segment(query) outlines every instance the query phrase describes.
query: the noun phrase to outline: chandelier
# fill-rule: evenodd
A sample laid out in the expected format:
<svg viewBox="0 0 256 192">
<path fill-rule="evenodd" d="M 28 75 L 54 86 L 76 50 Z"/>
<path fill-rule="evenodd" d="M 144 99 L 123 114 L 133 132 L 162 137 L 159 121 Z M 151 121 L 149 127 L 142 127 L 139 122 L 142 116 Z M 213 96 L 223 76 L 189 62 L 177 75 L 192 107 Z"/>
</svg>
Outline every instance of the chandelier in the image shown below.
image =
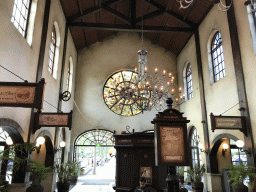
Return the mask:
<svg viewBox="0 0 256 192">
<path fill-rule="evenodd" d="M 143 19 L 142 21 L 142 33 L 141 37 L 142 39 L 142 43 L 141 50 L 138 51 L 138 67 L 135 67 L 135 71 L 139 75 L 135 78 L 138 85 L 138 94 L 137 101 L 138 109 L 142 111 L 150 111 L 153 107 L 158 111 L 167 108 L 166 101 L 169 97 L 173 98 L 175 94 L 174 81 L 175 78 L 172 73 L 168 73 L 164 69 L 161 76 L 160 76 L 157 68 L 154 69 L 154 74 L 152 75 L 148 74 L 147 59 L 147 50 L 144 49 L 143 44 Z M 181 104 L 184 100 L 184 95 L 182 95 L 174 100 L 174 105 Z M 181 88 L 179 88 L 179 96 L 181 93 Z"/>
<path fill-rule="evenodd" d="M 219 9 L 224 12 L 229 10 L 229 9 L 232 5 L 233 4 L 233 0 L 231 0 L 231 1 L 230 5 L 225 5 L 225 3 L 221 2 L 224 0 L 215 0 L 214 3 L 218 5 Z M 195 0 L 175 0 L 180 3 L 180 5 L 179 9 L 185 9 L 189 7 L 194 1 L 197 1 Z M 253 0 L 252 1 L 250 0 L 245 1 L 248 2 L 252 2 Z"/>
</svg>

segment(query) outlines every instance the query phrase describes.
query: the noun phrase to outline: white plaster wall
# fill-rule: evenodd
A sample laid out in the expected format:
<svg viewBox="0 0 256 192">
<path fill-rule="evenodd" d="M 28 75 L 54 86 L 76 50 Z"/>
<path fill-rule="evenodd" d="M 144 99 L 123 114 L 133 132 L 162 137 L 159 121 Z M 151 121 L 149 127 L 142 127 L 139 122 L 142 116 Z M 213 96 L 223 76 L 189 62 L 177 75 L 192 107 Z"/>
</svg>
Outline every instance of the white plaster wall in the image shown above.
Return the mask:
<svg viewBox="0 0 256 192">
<path fill-rule="evenodd" d="M 240 131 L 215 130 L 215 132 L 211 132 L 210 117 L 210 113 L 217 115 L 224 114 L 222 115 L 238 116 L 240 115 L 238 103 L 238 99 L 236 81 L 231 47 L 229 31 L 227 20 L 226 12 L 220 12 L 216 4 L 200 26 L 199 30 L 201 53 L 203 74 L 205 94 L 206 106 L 208 120 L 207 118 L 208 123 L 210 142 L 218 135 L 222 133 L 229 133 L 243 140 L 243 135 Z M 184 114 L 190 121 L 189 126 L 194 125 L 198 130 L 202 144 L 204 141 L 202 119 L 200 100 L 198 78 L 198 74 L 196 53 L 194 35 L 190 40 L 177 58 L 177 62 L 179 78 L 179 85 L 183 85 L 183 81 L 182 74 L 185 62 L 190 62 L 192 67 L 193 89 L 193 98 L 187 101 L 181 105 L 180 110 L 186 114 Z M 208 45 L 209 40 L 212 34 L 216 30 L 220 31 L 222 36 L 224 53 L 225 71 L 227 76 L 212 84 L 210 80 L 210 76 L 208 56 L 209 56 Z"/>
<path fill-rule="evenodd" d="M 14 1 L 10 0 L 11 1 L 0 1 L 0 43 L 0 64 L 17 75 L 29 82 L 35 82 L 36 78 L 36 74 L 41 36 L 43 16 L 45 1 L 38 1 L 38 7 L 36 17 L 37 22 L 35 22 L 33 37 L 33 41 L 31 47 L 27 42 L 27 41 L 19 32 L 15 27 L 11 21 L 12 14 Z M 31 109 L 24 108 L 4 107 L 0 107 L 0 118 L 9 118 L 15 121 L 23 128 L 24 134 L 21 134 L 26 142 L 27 136 L 30 120 Z M 19 82 L 24 82 L 20 79 L 2 68 L 0 68 L 0 81 Z"/>
<path fill-rule="evenodd" d="M 41 1 L 37 1 L 37 7 L 34 28 L 32 45 L 30 46 L 25 38 L 20 34 L 11 21 L 14 2 L 14 0 L 8 1 L 0 1 L 0 64 L 11 71 L 29 82 L 36 82 L 36 77 L 41 40 L 41 35 L 43 23 L 45 3 L 45 0 Z M 51 4 L 45 53 L 42 77 L 45 78 L 46 83 L 44 97 L 45 102 L 43 102 L 43 107 L 42 112 L 57 112 L 57 105 L 59 97 L 59 90 L 63 55 L 63 51 L 66 21 L 59 1 L 53 0 Z M 27 141 L 27 139 L 30 121 L 31 109 L 14 107 L 0 107 L 0 118 L 9 118 L 17 122 L 22 127 L 23 131 L 22 135 L 24 140 Z M 48 64 L 50 41 L 53 23 L 57 21 L 60 32 L 60 41 L 58 65 L 57 79 L 54 79 L 47 70 Z M 62 104 L 62 112 L 69 112 L 73 109 L 73 105 L 75 81 L 75 72 L 77 60 L 77 52 L 69 30 L 67 41 L 67 50 L 64 73 L 64 80 L 63 84 L 65 88 L 66 83 L 68 62 L 69 62 L 69 56 L 73 58 L 74 73 L 73 74 L 73 86 L 72 99 L 68 102 Z M 0 81 L 22 82 L 22 80 L 0 67 Z M 31 136 L 31 142 L 35 141 L 37 135 L 47 129 L 54 140 L 55 128 L 42 128 L 37 130 L 35 134 Z M 69 145 L 67 144 L 67 148 L 69 152 Z M 54 106 L 53 107 L 46 102 L 48 102 Z M 69 135 L 66 137 L 71 137 L 68 130 Z"/>
<path fill-rule="evenodd" d="M 135 132 L 152 129 L 155 127 L 151 122 L 156 116 L 157 111 L 146 112 L 130 117 L 122 117 L 112 112 L 105 104 L 103 98 L 103 86 L 108 77 L 116 71 L 123 69 L 134 69 L 135 66 L 138 66 L 138 60 L 137 51 L 141 49 L 141 40 L 138 34 L 121 32 L 117 34 L 117 35 L 103 41 L 103 43 L 97 43 L 88 48 L 78 51 L 78 62 L 76 74 L 76 84 L 75 101 L 82 113 L 82 116 L 74 106 L 74 113 L 72 133 L 72 143 L 77 135 L 87 130 L 98 128 L 105 129 L 112 131 L 116 130 L 118 134 L 125 130 L 127 125 L 130 126 L 130 131 L 135 128 Z M 149 73 L 153 72 L 156 65 L 160 72 L 164 69 L 176 73 L 176 59 L 174 55 L 157 46 L 153 46 L 147 39 L 144 39 L 144 47 L 148 52 L 148 65 Z"/>
<path fill-rule="evenodd" d="M 247 11 L 243 1 L 234 1 L 235 14 L 236 16 L 238 30 L 240 47 L 241 53 L 241 57 L 243 66 L 243 70 L 245 78 L 245 83 L 248 102 L 252 129 L 254 141 L 254 146 L 256 146 L 255 144 L 256 136 L 256 116 L 255 118 L 256 110 L 256 106 L 255 97 L 256 91 L 255 74 L 256 68 L 255 64 L 256 60 L 256 57 L 254 53 L 252 38 L 253 38 L 251 33 L 249 23 Z"/>
</svg>

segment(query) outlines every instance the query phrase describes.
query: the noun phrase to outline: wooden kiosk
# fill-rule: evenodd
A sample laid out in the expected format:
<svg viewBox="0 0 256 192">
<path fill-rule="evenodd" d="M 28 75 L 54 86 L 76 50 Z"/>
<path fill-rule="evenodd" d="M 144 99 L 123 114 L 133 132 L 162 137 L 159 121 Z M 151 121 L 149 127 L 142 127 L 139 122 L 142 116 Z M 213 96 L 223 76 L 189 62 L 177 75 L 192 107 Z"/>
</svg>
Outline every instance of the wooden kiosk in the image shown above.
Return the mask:
<svg viewBox="0 0 256 192">
<path fill-rule="evenodd" d="M 166 188 L 166 182 L 165 180 L 167 176 L 167 166 L 155 166 L 154 141 L 154 133 L 150 133 L 134 132 L 135 133 L 118 134 L 114 134 L 115 139 L 116 159 L 116 187 L 112 187 L 118 192 L 129 191 L 133 192 L 139 184 L 139 180 L 140 176 L 145 176 L 147 180 L 148 184 L 158 191 L 162 191 L 161 189 Z"/>
</svg>

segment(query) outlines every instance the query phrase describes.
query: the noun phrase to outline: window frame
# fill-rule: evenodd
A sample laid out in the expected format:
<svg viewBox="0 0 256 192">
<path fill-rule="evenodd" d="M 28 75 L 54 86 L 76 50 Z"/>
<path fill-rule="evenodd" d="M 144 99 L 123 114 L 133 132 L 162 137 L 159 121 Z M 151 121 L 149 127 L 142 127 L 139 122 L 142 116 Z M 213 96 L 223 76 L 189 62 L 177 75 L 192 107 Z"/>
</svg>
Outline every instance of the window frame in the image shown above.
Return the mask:
<svg viewBox="0 0 256 192">
<path fill-rule="evenodd" d="M 218 31 L 216 31 L 212 38 L 211 43 L 210 50 L 212 65 L 213 79 L 214 83 L 218 81 L 227 75 L 225 73 L 224 54 L 223 47 L 222 43 L 223 41 L 221 37 L 221 33 Z M 215 67 L 214 61 L 219 59 L 220 57 L 221 61 L 220 62 L 218 61 L 218 63 Z M 215 45 L 214 43 L 217 37 L 218 35 L 219 37 L 219 39 L 217 39 L 218 43 L 215 47 Z M 217 74 L 215 68 L 217 68 L 218 68 L 218 71 Z M 219 55 L 218 50 L 222 51 Z M 222 69 L 220 71 L 220 67 L 221 65 Z M 222 72 L 222 77 L 220 77 L 220 75 Z M 216 57 L 214 57 L 214 54 L 216 54 Z M 221 42 L 219 41 L 221 38 Z"/>
<path fill-rule="evenodd" d="M 200 167 L 200 163 L 202 160 L 201 154 L 201 150 L 198 147 L 199 142 L 200 144 L 200 137 L 199 137 L 197 129 L 194 127 L 192 127 L 190 131 L 189 138 L 189 145 L 191 152 L 191 167 L 194 168 L 196 166 Z M 193 150 L 196 150 L 197 158 L 197 166 L 193 158 Z M 196 133 L 195 137 L 196 135 L 197 139 L 196 137 L 197 142 L 196 140 L 196 145 L 192 145 L 192 141 L 194 133 Z"/>
<path fill-rule="evenodd" d="M 68 72 L 68 73 L 66 85 L 66 90 L 69 91 L 70 89 L 69 85 L 70 87 L 71 70 L 71 62 L 69 59 Z"/>
<path fill-rule="evenodd" d="M 51 39 L 50 44 L 49 51 L 48 66 L 48 70 L 52 76 L 54 72 L 54 66 L 56 54 L 57 44 L 57 34 L 55 26 L 53 24 L 53 29 L 51 33 Z M 54 38 L 55 37 L 54 39 L 55 41 L 53 44 L 53 36 L 52 34 L 54 34 Z M 52 45 L 54 48 L 54 49 L 52 52 L 51 47 Z M 51 69 L 50 66 L 50 60 L 52 63 Z M 51 54 L 49 53 L 52 53 L 52 59 L 50 56 Z"/>
<path fill-rule="evenodd" d="M 24 18 L 25 22 L 26 20 L 26 25 L 24 31 L 24 36 L 19 30 L 20 27 L 22 30 L 20 23 L 21 25 L 20 20 L 20 18 L 18 23 L 17 21 L 18 25 L 18 29 L 15 25 L 14 22 L 16 19 L 14 13 L 13 15 L 14 10 L 14 6 L 16 6 L 16 10 L 15 13 L 17 12 L 17 7 L 16 0 L 14 0 L 14 2 L 12 14 L 11 21 L 15 27 L 21 34 L 24 38 L 27 38 L 28 27 L 29 23 L 31 8 L 32 4 L 32 0 L 28 0 L 27 2 L 29 2 L 29 5 L 27 10 L 28 12 L 27 18 Z M 24 17 L 23 16 L 21 12 L 23 11 L 18 10 L 20 12 L 20 16 Z M 22 0 L 22 6 L 26 5 L 24 4 L 24 0 Z M 14 21 L 12 21 L 12 18 L 14 18 Z"/>
<path fill-rule="evenodd" d="M 192 70 L 191 65 L 189 62 L 186 67 L 186 72 L 185 76 L 186 80 L 186 88 L 187 100 L 190 100 L 193 96 L 193 89 L 192 85 L 193 87 L 192 78 Z M 189 86 L 189 84 L 191 81 L 191 86 Z M 188 79 L 188 78 L 190 78 L 189 82 Z M 188 72 L 189 70 L 189 74 Z"/>
</svg>

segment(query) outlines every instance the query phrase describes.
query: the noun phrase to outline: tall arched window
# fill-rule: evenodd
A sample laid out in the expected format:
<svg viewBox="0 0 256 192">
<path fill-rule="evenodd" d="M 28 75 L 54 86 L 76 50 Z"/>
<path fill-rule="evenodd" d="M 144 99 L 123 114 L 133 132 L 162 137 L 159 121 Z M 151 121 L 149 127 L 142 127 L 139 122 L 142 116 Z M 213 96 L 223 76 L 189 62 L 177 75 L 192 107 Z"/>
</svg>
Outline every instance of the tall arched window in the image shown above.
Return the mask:
<svg viewBox="0 0 256 192">
<path fill-rule="evenodd" d="M 54 26 L 51 34 L 51 39 L 49 53 L 48 69 L 51 75 L 53 75 L 54 66 L 54 62 L 56 51 L 56 30 Z"/>
<path fill-rule="evenodd" d="M 67 87 L 66 90 L 70 92 L 71 92 L 72 88 L 72 84 L 73 70 L 73 62 L 72 57 L 70 57 L 69 62 L 68 69 L 68 73 L 67 77 L 66 86 Z"/>
<path fill-rule="evenodd" d="M 203 165 L 202 164 L 201 151 L 199 150 L 198 145 L 200 143 L 200 139 L 197 131 L 195 127 L 193 127 L 190 132 L 190 146 L 192 157 L 192 167 Z"/>
<path fill-rule="evenodd" d="M 213 37 L 211 45 L 211 53 L 213 69 L 214 82 L 216 82 L 225 76 L 225 72 L 224 57 L 223 51 L 222 40 L 221 35 L 219 31 L 217 31 Z"/>
<path fill-rule="evenodd" d="M 24 37 L 26 37 L 27 33 L 27 27 L 29 16 L 31 5 L 31 0 L 15 0 L 14 3 L 13 11 L 11 21 L 18 30 L 23 36 Z"/>
<path fill-rule="evenodd" d="M 186 80 L 187 96 L 187 100 L 191 99 L 193 96 L 192 80 L 192 75 L 191 64 L 189 63 L 186 68 Z"/>
</svg>

